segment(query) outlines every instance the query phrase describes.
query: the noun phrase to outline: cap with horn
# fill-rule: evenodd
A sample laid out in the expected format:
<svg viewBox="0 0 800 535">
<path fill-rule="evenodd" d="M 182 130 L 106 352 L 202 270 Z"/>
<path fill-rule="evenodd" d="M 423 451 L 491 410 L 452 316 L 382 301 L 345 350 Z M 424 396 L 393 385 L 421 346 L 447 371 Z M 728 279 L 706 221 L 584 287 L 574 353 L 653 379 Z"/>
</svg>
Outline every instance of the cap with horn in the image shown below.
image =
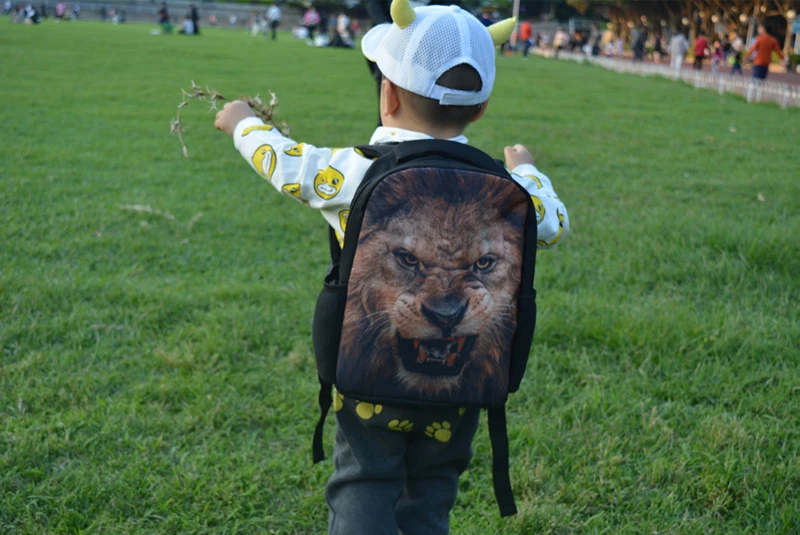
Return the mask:
<svg viewBox="0 0 800 535">
<path fill-rule="evenodd" d="M 508 41 L 516 25 L 516 18 L 512 17 L 513 18 L 508 18 L 493 24 L 487 28 L 491 36 L 495 46 L 499 46 Z"/>
<path fill-rule="evenodd" d="M 394 23 L 401 29 L 405 28 L 411 24 L 416 18 L 416 13 L 408 0 L 393 0 L 390 9 L 391 16 Z"/>
<path fill-rule="evenodd" d="M 361 49 L 367 59 L 376 63 L 383 75 L 395 85 L 414 94 L 437 101 L 444 106 L 470 106 L 486 102 L 492 92 L 495 76 L 495 55 L 494 47 L 507 41 L 516 24 L 515 18 L 501 21 L 487 28 L 469 12 L 455 5 L 448 6 L 440 5 L 413 7 L 414 0 L 392 0 L 390 11 L 393 24 L 377 24 L 362 37 Z M 445 72 L 458 65 L 469 65 L 480 75 L 481 85 L 478 90 L 465 90 L 439 85 L 438 81 Z"/>
</svg>

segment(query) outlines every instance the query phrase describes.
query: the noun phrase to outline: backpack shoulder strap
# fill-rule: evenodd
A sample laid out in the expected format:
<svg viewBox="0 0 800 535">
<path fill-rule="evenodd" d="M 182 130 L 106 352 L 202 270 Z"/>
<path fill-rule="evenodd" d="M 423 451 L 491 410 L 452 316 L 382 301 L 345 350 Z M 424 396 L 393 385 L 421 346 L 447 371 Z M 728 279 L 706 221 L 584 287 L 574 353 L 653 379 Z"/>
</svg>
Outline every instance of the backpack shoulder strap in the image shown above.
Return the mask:
<svg viewBox="0 0 800 535">
<path fill-rule="evenodd" d="M 469 164 L 479 168 L 507 175 L 505 168 L 487 154 L 476 148 L 466 144 L 453 141 L 436 139 L 406 141 L 395 146 L 392 152 L 396 165 L 401 165 L 414 159 L 436 156 Z"/>
<path fill-rule="evenodd" d="M 495 495 L 502 517 L 515 515 L 517 511 L 510 482 L 509 469 L 509 449 L 505 405 L 488 409 L 487 414 L 493 461 L 492 466 L 493 483 Z"/>
<path fill-rule="evenodd" d="M 340 262 L 342 250 L 335 232 L 334 228 L 330 225 L 328 228 L 328 234 L 329 248 L 331 260 L 331 269 Z"/>
<path fill-rule="evenodd" d="M 320 415 L 314 432 L 312 444 L 312 457 L 313 465 L 325 459 L 323 444 L 323 440 L 324 424 L 328 413 L 332 404 L 332 384 L 324 382 L 320 377 L 320 388 L 318 400 L 320 411 Z"/>
</svg>

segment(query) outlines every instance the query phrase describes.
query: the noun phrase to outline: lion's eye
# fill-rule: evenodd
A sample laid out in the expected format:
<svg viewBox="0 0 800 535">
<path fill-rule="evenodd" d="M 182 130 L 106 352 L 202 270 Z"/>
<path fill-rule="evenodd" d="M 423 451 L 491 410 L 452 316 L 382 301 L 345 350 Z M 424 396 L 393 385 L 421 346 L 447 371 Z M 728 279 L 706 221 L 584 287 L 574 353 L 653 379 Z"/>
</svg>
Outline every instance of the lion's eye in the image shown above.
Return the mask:
<svg viewBox="0 0 800 535">
<path fill-rule="evenodd" d="M 406 251 L 399 251 L 395 253 L 396 257 L 401 265 L 407 268 L 415 268 L 419 263 L 419 259 L 414 255 Z"/>
<path fill-rule="evenodd" d="M 477 270 L 481 272 L 487 272 L 491 270 L 494 266 L 497 260 L 489 256 L 484 256 L 477 260 L 474 265 Z"/>
</svg>

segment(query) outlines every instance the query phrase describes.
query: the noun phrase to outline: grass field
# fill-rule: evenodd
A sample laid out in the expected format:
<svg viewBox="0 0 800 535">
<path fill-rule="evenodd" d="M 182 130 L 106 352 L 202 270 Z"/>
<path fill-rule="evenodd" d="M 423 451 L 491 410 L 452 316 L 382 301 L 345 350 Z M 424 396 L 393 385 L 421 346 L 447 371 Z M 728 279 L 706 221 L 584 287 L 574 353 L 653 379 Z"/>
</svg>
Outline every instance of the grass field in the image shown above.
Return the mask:
<svg viewBox="0 0 800 535">
<path fill-rule="evenodd" d="M 310 466 L 310 442 L 315 416 L 316 383 L 310 329 L 313 305 L 327 262 L 325 226 L 321 216 L 279 195 L 248 168 L 205 110 L 187 108 L 189 160 L 167 131 L 183 86 L 206 82 L 225 94 L 277 92 L 294 138 L 320 145 L 345 146 L 367 142 L 376 121 L 375 89 L 358 51 L 312 49 L 297 41 L 262 42 L 243 32 L 204 30 L 202 37 L 150 36 L 148 25 L 51 24 L 6 27 L 1 33 L 0 182 L 0 533 L 153 533 L 323 533 L 327 514 L 323 491 L 332 463 Z M 573 233 L 558 249 L 538 255 L 539 323 L 526 380 L 509 405 L 512 477 L 521 514 L 501 521 L 493 498 L 488 434 L 482 425 L 452 520 L 453 534 L 788 534 L 800 532 L 800 321 L 797 308 L 800 255 L 799 111 L 752 104 L 666 81 L 622 76 L 587 66 L 503 57 L 488 115 L 467 132 L 473 143 L 499 158 L 504 144 L 526 143 L 568 207 Z M 149 205 L 163 215 L 120 209 L 133 204 Z M 331 454 L 333 419 L 325 441 Z"/>
</svg>

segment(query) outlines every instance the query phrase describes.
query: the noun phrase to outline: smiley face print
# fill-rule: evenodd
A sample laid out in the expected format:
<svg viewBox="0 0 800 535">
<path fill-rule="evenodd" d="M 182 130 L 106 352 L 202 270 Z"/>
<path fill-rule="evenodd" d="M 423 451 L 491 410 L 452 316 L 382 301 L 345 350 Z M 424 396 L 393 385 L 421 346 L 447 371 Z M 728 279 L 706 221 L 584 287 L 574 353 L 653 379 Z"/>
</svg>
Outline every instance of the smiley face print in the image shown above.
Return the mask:
<svg viewBox="0 0 800 535">
<path fill-rule="evenodd" d="M 536 213 L 536 217 L 537 225 L 543 221 L 546 210 L 544 205 L 542 201 L 537 197 L 532 195 L 531 197 Z"/>
<path fill-rule="evenodd" d="M 556 245 L 560 240 L 563 233 L 564 227 L 565 217 L 563 213 L 558 209 L 557 209 L 556 213 L 559 221 L 559 227 L 555 238 L 549 242 L 542 240 L 538 240 L 537 243 L 540 247 Z"/>
<path fill-rule="evenodd" d="M 344 178 L 341 172 L 330 166 L 321 171 L 319 171 L 314 180 L 314 188 L 316 193 L 322 198 L 326 200 L 331 199 L 337 195 L 341 189 L 344 181 Z"/>
<path fill-rule="evenodd" d="M 302 156 L 304 148 L 305 143 L 300 143 L 284 151 L 285 155 L 293 156 L 297 157 Z"/>
<path fill-rule="evenodd" d="M 537 176 L 533 175 L 525 175 L 523 178 L 529 179 L 534 181 L 539 189 L 543 189 L 543 185 L 541 181 Z"/>
<path fill-rule="evenodd" d="M 271 146 L 266 144 L 258 147 L 252 157 L 252 162 L 258 172 L 266 179 L 271 180 L 273 174 L 276 166 L 276 158 L 274 150 Z"/>
<path fill-rule="evenodd" d="M 243 137 L 249 134 L 254 131 L 269 131 L 274 130 L 272 126 L 264 124 L 260 125 L 257 125 L 245 128 L 242 133 Z"/>
<path fill-rule="evenodd" d="M 347 223 L 349 218 L 350 210 L 343 210 L 339 212 L 339 220 L 342 231 L 346 231 L 346 229 Z"/>
<path fill-rule="evenodd" d="M 301 185 L 298 183 L 294 183 L 290 184 L 286 184 L 281 188 L 281 192 L 294 198 L 305 205 L 309 205 L 308 201 L 302 199 L 301 194 Z"/>
</svg>

